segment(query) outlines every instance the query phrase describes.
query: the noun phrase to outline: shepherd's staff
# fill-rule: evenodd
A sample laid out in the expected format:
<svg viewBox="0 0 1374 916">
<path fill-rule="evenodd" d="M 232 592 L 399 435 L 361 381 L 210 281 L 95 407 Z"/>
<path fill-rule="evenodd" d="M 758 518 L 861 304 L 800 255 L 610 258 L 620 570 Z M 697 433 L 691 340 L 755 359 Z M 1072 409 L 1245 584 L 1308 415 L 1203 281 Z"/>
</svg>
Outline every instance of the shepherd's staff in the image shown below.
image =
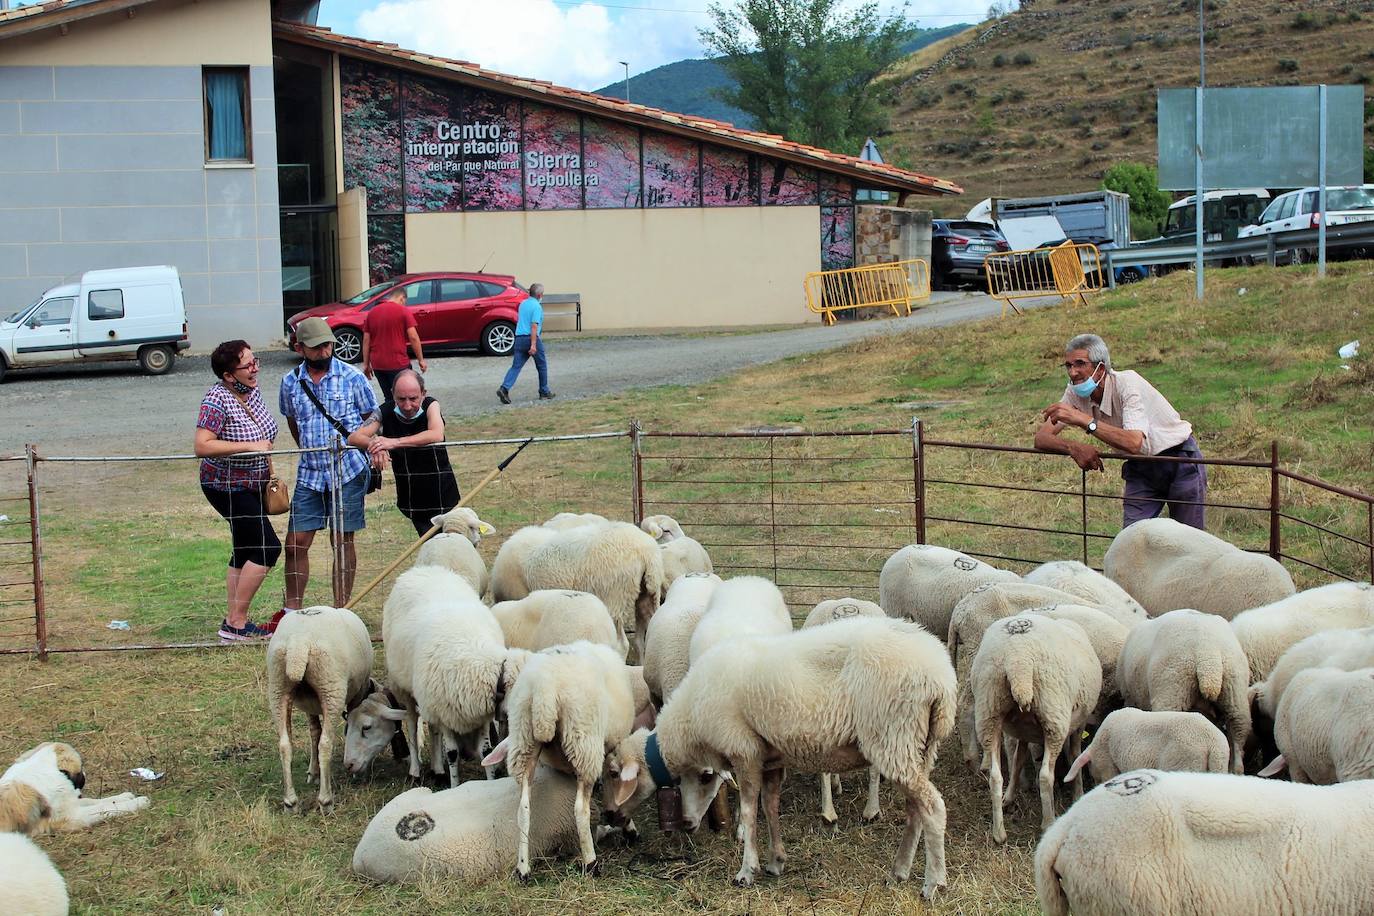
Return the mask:
<svg viewBox="0 0 1374 916">
<path fill-rule="evenodd" d="M 388 576 L 406 559 L 411 555 L 426 541 L 440 531 L 440 525 L 432 525 L 429 529 L 359 592 L 343 606 L 351 609 L 374 588 Z M 463 507 L 479 492 L 502 472 L 535 438 L 531 436 L 483 478 L 474 488 L 470 489 L 450 511 Z"/>
</svg>

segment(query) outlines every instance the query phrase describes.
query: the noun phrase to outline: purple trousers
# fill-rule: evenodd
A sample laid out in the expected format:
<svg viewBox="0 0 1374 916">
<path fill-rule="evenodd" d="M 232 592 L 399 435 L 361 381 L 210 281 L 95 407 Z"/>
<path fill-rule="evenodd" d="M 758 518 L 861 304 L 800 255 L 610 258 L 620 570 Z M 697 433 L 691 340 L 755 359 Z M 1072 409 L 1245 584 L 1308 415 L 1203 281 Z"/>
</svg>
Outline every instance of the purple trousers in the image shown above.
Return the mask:
<svg viewBox="0 0 1374 916">
<path fill-rule="evenodd" d="M 1128 459 L 1121 468 L 1124 485 L 1123 528 L 1141 520 L 1158 517 L 1167 503 L 1170 518 L 1199 529 L 1204 529 L 1204 505 L 1207 486 L 1206 465 L 1177 462 L 1156 462 Z M 1182 443 L 1158 453 L 1163 456 L 1185 458 L 1201 458 L 1195 438 L 1191 436 Z"/>
</svg>

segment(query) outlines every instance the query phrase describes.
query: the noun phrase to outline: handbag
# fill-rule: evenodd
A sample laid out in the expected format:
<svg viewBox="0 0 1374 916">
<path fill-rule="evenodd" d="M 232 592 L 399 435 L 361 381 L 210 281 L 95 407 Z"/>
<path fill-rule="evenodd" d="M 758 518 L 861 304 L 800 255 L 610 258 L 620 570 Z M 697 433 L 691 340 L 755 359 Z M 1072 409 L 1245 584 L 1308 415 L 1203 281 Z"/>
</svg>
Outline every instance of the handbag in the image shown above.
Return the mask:
<svg viewBox="0 0 1374 916">
<path fill-rule="evenodd" d="M 289 509 L 291 504 L 291 493 L 281 479 L 275 474 L 271 457 L 268 457 L 268 481 L 264 488 L 262 502 L 265 515 L 278 515 L 286 513 Z"/>
<path fill-rule="evenodd" d="M 303 391 L 315 406 L 346 442 L 350 434 L 342 423 L 332 416 L 324 407 L 319 399 L 305 382 L 304 378 L 298 376 L 298 383 Z M 370 494 L 378 491 L 382 488 L 382 475 L 380 470 L 369 465 L 369 483 L 366 493 Z"/>
</svg>

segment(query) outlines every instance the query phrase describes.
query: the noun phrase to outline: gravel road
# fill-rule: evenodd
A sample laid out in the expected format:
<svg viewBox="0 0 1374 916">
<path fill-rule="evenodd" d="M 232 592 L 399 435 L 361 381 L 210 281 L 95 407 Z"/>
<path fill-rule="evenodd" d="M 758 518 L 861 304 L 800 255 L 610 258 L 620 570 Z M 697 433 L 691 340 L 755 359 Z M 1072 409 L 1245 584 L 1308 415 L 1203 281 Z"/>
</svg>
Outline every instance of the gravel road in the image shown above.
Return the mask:
<svg viewBox="0 0 1374 916">
<path fill-rule="evenodd" d="M 128 364 L 13 372 L 0 385 L 0 456 L 22 453 L 24 442 L 37 442 L 45 455 L 179 454 L 188 452 L 197 405 L 211 382 L 208 356 L 182 358 L 171 375 L 147 377 Z M 642 386 L 670 383 L 700 383 L 752 365 L 840 346 L 867 337 L 947 325 L 996 315 L 1000 304 L 982 294 L 936 292 L 928 306 L 905 318 L 841 323 L 833 327 L 811 326 L 751 334 L 578 337 L 560 336 L 549 340 L 550 384 L 559 397 L 543 407 L 551 410 L 567 399 L 593 397 Z M 432 358 L 426 384 L 449 418 L 485 414 L 502 409 L 494 394 L 509 361 L 465 353 Z M 275 409 L 278 381 L 297 359 L 287 351 L 261 352 L 264 394 Z M 534 366 L 528 363 L 512 396 L 517 404 L 532 402 L 536 393 Z"/>
</svg>

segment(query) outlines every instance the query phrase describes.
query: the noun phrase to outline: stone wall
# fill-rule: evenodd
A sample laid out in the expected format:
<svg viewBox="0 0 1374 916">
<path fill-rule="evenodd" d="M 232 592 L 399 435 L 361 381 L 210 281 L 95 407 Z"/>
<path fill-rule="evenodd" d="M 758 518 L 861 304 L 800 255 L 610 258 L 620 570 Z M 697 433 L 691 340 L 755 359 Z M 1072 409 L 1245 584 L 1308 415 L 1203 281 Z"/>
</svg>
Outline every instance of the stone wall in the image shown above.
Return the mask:
<svg viewBox="0 0 1374 916">
<path fill-rule="evenodd" d="M 930 211 L 871 205 L 858 205 L 856 219 L 856 266 L 919 258 L 929 261 L 931 254 L 931 225 L 932 215 Z"/>
</svg>

